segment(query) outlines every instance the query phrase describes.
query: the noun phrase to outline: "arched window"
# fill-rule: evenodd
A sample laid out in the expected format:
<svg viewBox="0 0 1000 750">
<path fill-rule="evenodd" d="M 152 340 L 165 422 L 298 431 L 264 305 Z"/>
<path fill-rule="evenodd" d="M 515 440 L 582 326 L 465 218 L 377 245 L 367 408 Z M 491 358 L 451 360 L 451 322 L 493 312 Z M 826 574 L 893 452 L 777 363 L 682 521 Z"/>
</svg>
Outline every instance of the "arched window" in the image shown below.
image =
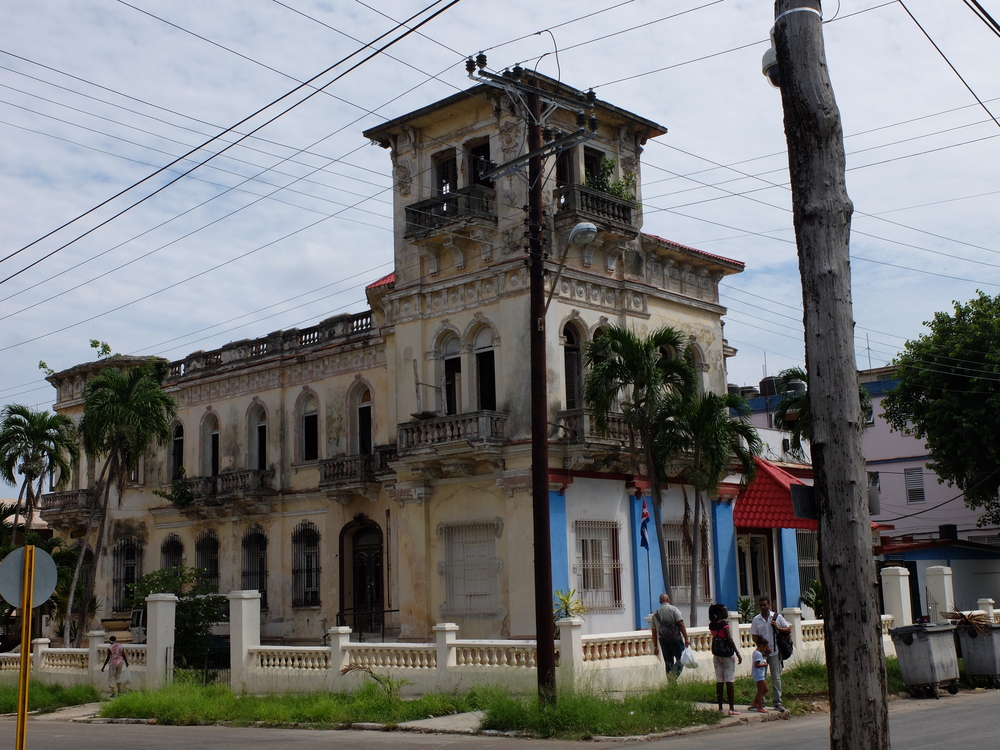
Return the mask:
<svg viewBox="0 0 1000 750">
<path fill-rule="evenodd" d="M 441 344 L 441 352 L 443 364 L 443 375 L 442 406 L 445 414 L 458 414 L 461 402 L 461 357 L 459 341 L 457 336 L 450 336 Z"/>
<path fill-rule="evenodd" d="M 261 608 L 267 608 L 267 536 L 263 528 L 255 524 L 244 535 L 242 545 L 243 556 L 242 585 L 242 590 L 258 590 L 261 594 Z"/>
<path fill-rule="evenodd" d="M 316 461 L 319 457 L 319 423 L 318 400 L 311 394 L 307 394 L 300 403 L 299 444 L 301 461 Z"/>
<path fill-rule="evenodd" d="M 476 372 L 477 397 L 479 410 L 497 410 L 496 368 L 493 331 L 485 326 L 477 332 L 474 342 L 474 349 Z"/>
<path fill-rule="evenodd" d="M 202 463 L 201 472 L 203 476 L 218 476 L 220 468 L 220 449 L 219 420 L 215 415 L 210 414 L 202 421 Z"/>
<path fill-rule="evenodd" d="M 205 571 L 204 575 L 212 586 L 217 590 L 219 585 L 219 539 L 213 530 L 205 530 L 196 542 L 196 567 Z"/>
<path fill-rule="evenodd" d="M 370 389 L 364 387 L 356 393 L 356 423 L 353 437 L 355 445 L 352 446 L 356 454 L 369 455 L 373 453 L 373 424 L 372 401 Z"/>
<path fill-rule="evenodd" d="M 320 572 L 319 557 L 319 534 L 315 524 L 304 520 L 296 528 L 292 537 L 293 559 L 292 564 L 293 606 L 318 606 L 320 602 L 319 576 Z"/>
<path fill-rule="evenodd" d="M 582 408 L 582 372 L 581 341 L 580 336 L 575 327 L 571 325 L 566 325 L 563 330 L 563 336 L 565 340 L 564 352 L 565 387 L 566 395 L 565 404 L 567 410 Z"/>
<path fill-rule="evenodd" d="M 170 476 L 171 480 L 179 478 L 182 474 L 184 469 L 184 430 L 183 425 L 178 423 L 173 428 L 173 434 L 171 444 L 170 469 Z"/>
<path fill-rule="evenodd" d="M 125 599 L 130 593 L 128 589 L 130 585 L 137 583 L 142 574 L 142 564 L 143 544 L 135 537 L 129 536 L 122 538 L 116 542 L 113 552 L 113 574 L 112 578 L 113 598 L 113 611 L 121 611 Z"/>
<path fill-rule="evenodd" d="M 183 566 L 184 547 L 179 537 L 175 534 L 171 534 L 166 537 L 161 546 L 161 569 L 168 570 L 175 567 L 179 567 Z"/>
<path fill-rule="evenodd" d="M 267 415 L 263 405 L 255 404 L 250 410 L 248 417 L 248 468 L 262 471 L 267 468 Z"/>
</svg>

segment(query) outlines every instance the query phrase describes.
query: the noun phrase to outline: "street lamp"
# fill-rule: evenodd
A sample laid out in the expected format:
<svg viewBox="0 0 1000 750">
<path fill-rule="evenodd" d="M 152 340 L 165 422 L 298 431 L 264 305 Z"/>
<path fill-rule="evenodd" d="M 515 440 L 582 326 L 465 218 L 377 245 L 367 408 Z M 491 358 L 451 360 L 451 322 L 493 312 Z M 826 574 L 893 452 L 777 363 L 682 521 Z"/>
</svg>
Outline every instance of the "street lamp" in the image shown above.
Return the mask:
<svg viewBox="0 0 1000 750">
<path fill-rule="evenodd" d="M 592 222 L 580 222 L 573 227 L 569 233 L 566 245 L 563 250 L 550 290 L 547 296 L 543 313 L 543 319 L 547 312 L 565 264 L 569 248 L 574 247 L 582 248 L 588 245 L 596 238 L 598 229 Z"/>
</svg>

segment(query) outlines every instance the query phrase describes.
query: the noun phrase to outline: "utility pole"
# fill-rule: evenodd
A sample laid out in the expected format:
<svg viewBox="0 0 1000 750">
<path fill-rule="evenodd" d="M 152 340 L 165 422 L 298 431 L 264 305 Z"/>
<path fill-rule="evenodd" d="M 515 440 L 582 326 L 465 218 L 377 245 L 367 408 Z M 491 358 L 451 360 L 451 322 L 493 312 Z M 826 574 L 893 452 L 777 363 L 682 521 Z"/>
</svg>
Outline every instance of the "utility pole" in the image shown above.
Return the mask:
<svg viewBox="0 0 1000 750">
<path fill-rule="evenodd" d="M 551 706 L 556 702 L 555 658 L 551 558 L 551 535 L 549 489 L 548 415 L 545 315 L 546 309 L 545 281 L 544 218 L 542 189 L 544 158 L 593 138 L 597 129 L 596 119 L 591 114 L 589 135 L 583 109 L 593 109 L 594 93 L 575 102 L 557 93 L 542 90 L 535 79 L 522 80 L 526 73 L 518 66 L 500 76 L 486 71 L 487 57 L 481 53 L 474 60 L 470 57 L 466 64 L 469 77 L 478 68 L 479 81 L 506 90 L 513 102 L 521 106 L 527 134 L 528 152 L 504 165 L 492 166 L 482 172 L 483 177 L 491 180 L 504 175 L 519 172 L 527 162 L 528 213 L 529 316 L 532 511 L 534 560 L 533 567 L 538 695 L 540 704 Z M 576 111 L 578 131 L 568 134 L 556 133 L 547 127 L 543 146 L 543 126 L 550 115 L 559 109 Z"/>
<path fill-rule="evenodd" d="M 853 207 L 846 190 L 842 126 L 826 64 L 820 0 L 776 0 L 773 34 L 788 150 L 793 212 L 803 296 L 806 354 L 813 433 L 811 444 L 819 525 L 819 551 L 826 618 L 825 643 L 831 710 L 830 747 L 835 750 L 889 750 L 885 667 L 862 448 L 862 417 L 859 403 L 850 281 L 849 238 Z"/>
</svg>

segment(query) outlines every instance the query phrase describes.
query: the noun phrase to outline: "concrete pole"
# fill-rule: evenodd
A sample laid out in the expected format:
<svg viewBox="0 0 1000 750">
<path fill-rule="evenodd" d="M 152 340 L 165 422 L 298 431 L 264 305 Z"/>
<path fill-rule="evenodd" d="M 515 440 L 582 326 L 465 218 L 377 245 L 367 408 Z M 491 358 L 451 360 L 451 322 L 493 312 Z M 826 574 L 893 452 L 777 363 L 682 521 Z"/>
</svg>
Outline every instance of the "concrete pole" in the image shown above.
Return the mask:
<svg viewBox="0 0 1000 750">
<path fill-rule="evenodd" d="M 881 570 L 881 576 L 883 591 L 883 600 L 886 613 L 893 617 L 893 627 L 896 628 L 912 624 L 912 604 L 909 586 L 909 572 L 906 568 L 895 566 L 887 566 Z"/>
<path fill-rule="evenodd" d="M 231 687 L 234 691 L 241 692 L 245 689 L 246 673 L 249 667 L 249 649 L 260 646 L 260 615 L 261 593 L 256 590 L 239 590 L 229 592 L 230 614 Z"/>
<path fill-rule="evenodd" d="M 154 690 L 162 688 L 172 667 L 173 650 L 175 643 L 176 606 L 179 599 L 175 594 L 159 593 L 146 597 L 147 609 L 146 673 L 144 688 Z"/>
</svg>

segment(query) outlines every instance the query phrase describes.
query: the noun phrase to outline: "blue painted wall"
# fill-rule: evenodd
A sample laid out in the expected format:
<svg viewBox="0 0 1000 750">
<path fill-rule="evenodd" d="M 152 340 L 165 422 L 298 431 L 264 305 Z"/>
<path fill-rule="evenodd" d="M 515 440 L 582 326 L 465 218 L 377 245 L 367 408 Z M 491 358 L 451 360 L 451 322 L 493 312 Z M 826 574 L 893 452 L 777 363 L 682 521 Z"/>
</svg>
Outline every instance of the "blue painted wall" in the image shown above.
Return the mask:
<svg viewBox="0 0 1000 750">
<path fill-rule="evenodd" d="M 778 541 L 779 573 L 783 597 L 779 607 L 798 607 L 801 594 L 798 570 L 798 556 L 795 529 L 779 529 Z"/>
<path fill-rule="evenodd" d="M 712 514 L 713 547 L 715 555 L 714 565 L 716 601 L 723 603 L 732 611 L 737 611 L 738 589 L 738 579 L 735 530 L 733 523 L 733 503 L 711 503 Z"/>
<path fill-rule="evenodd" d="M 631 539 L 633 578 L 634 584 L 633 593 L 635 625 L 636 629 L 644 629 L 648 626 L 644 618 L 657 608 L 659 601 L 659 596 L 663 591 L 663 578 L 660 564 L 658 540 L 651 507 L 649 508 L 650 520 L 648 525 L 649 551 L 640 546 L 641 534 L 642 498 L 633 494 L 630 501 Z"/>
<path fill-rule="evenodd" d="M 550 513 L 550 538 L 552 565 L 552 581 L 554 590 L 570 590 L 570 585 L 568 543 L 569 536 L 567 522 L 566 500 L 565 495 L 555 491 L 550 491 L 549 495 Z"/>
</svg>

